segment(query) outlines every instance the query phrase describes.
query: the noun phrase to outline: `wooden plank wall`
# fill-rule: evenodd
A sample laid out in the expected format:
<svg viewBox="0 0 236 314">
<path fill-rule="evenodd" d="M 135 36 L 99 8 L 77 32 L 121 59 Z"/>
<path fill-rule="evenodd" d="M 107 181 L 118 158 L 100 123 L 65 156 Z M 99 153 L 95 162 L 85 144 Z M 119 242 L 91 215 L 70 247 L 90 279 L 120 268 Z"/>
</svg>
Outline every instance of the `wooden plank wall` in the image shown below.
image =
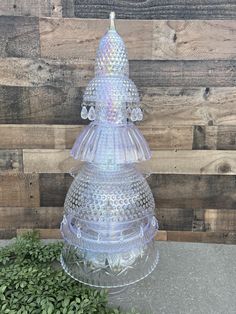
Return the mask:
<svg viewBox="0 0 236 314">
<path fill-rule="evenodd" d="M 42 237 L 59 237 L 58 227 L 62 217 L 64 197 L 72 180 L 68 171 L 75 163 L 68 155 L 76 136 L 82 130 L 84 121 L 80 120 L 80 105 L 84 88 L 93 74 L 95 52 L 100 38 L 107 29 L 109 12 L 115 9 L 117 17 L 117 27 L 126 42 L 129 56 L 131 77 L 139 88 L 146 117 L 140 126 L 153 152 L 153 158 L 148 165 L 152 174 L 148 179 L 156 200 L 156 212 L 161 230 L 157 238 L 164 240 L 224 243 L 236 243 L 236 45 L 236 0 L 159 0 L 140 1 L 94 0 L 2 0 L 0 5 L 0 238 L 8 238 L 32 228 L 40 230 Z"/>
</svg>

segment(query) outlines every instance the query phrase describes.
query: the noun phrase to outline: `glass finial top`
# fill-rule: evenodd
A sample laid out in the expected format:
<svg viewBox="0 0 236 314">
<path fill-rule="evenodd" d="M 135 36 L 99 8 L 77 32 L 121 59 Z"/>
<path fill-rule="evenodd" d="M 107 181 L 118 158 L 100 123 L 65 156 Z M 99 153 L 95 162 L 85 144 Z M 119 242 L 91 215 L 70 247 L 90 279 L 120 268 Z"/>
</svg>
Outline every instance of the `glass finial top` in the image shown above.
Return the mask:
<svg viewBox="0 0 236 314">
<path fill-rule="evenodd" d="M 116 30 L 115 27 L 115 12 L 110 12 L 110 30 Z"/>
</svg>

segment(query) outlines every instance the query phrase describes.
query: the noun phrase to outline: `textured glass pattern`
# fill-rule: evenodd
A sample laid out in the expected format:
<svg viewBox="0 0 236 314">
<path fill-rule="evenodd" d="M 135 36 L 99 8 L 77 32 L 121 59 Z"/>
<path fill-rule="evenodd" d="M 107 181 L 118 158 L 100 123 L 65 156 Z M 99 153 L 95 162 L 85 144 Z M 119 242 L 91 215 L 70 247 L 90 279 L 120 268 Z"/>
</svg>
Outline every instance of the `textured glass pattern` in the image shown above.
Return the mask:
<svg viewBox="0 0 236 314">
<path fill-rule="evenodd" d="M 65 244 L 61 257 L 61 263 L 66 272 L 73 278 L 91 286 L 106 287 L 120 287 L 134 283 L 146 277 L 157 265 L 159 257 L 158 252 L 153 244 L 159 226 L 154 214 L 155 206 L 153 195 L 145 178 L 137 169 L 133 163 L 148 160 L 151 156 L 149 148 L 143 136 L 133 122 L 142 120 L 143 112 L 139 105 L 139 97 L 137 89 L 133 82 L 128 78 L 129 72 L 127 55 L 124 43 L 116 31 L 114 26 L 113 13 L 111 13 L 111 24 L 110 29 L 101 40 L 97 52 L 95 66 L 95 77 L 88 85 L 85 91 L 81 112 L 81 117 L 92 121 L 81 133 L 77 138 L 71 151 L 71 155 L 76 159 L 84 161 L 83 165 L 76 174 L 67 194 L 64 205 L 65 209 L 61 229 Z"/>
<path fill-rule="evenodd" d="M 151 157 L 150 151 L 143 136 L 136 126 L 132 123 L 124 125 L 114 126 L 110 124 L 103 125 L 96 123 L 92 123 L 86 127 L 76 141 L 72 149 L 71 153 L 74 158 L 89 162 L 103 164 L 124 164 L 147 160 Z"/>
</svg>

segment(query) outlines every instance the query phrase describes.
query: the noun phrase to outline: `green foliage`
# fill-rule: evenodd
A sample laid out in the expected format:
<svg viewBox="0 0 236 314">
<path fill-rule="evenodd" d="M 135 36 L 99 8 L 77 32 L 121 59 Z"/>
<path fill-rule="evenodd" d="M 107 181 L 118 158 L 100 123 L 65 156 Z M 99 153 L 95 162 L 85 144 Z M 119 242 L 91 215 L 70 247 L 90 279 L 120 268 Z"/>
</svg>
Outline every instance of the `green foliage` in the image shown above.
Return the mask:
<svg viewBox="0 0 236 314">
<path fill-rule="evenodd" d="M 90 314 L 94 313 L 105 314 L 120 314 L 120 310 L 107 308 L 107 292 L 104 290 L 99 291 L 88 287 L 77 282 L 70 278 L 59 266 L 58 262 L 62 246 L 62 242 L 57 242 L 49 244 L 45 244 L 40 241 L 37 233 L 28 233 L 18 238 L 13 244 L 0 249 L 0 313 L 19 314 L 34 314 L 38 313 L 43 314 Z"/>
</svg>

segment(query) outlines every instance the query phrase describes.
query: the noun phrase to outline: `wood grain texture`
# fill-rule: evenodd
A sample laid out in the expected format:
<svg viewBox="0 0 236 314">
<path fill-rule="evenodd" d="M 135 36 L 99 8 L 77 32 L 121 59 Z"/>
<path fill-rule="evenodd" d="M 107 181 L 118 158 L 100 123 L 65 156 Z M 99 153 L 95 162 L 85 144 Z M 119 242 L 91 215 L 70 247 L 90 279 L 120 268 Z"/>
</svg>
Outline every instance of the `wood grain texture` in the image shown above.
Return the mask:
<svg viewBox="0 0 236 314">
<path fill-rule="evenodd" d="M 70 17 L 93 18 L 102 18 L 107 19 L 109 15 L 110 11 L 115 11 L 118 18 L 127 19 L 207 19 L 232 19 L 236 18 L 236 5 L 234 0 L 225 1 L 219 0 L 211 1 L 213 0 L 189 0 L 185 1 L 179 0 L 168 0 L 170 1 L 162 0 L 157 1 L 155 0 L 140 1 L 130 0 L 123 1 L 113 0 L 105 0 L 101 1 L 93 0 L 62 0 L 63 6 L 63 17 Z"/>
<path fill-rule="evenodd" d="M 164 230 L 171 231 L 192 231 L 197 232 L 201 231 L 206 232 L 236 232 L 236 209 L 204 209 L 182 208 L 157 208 L 156 213 L 159 223 L 159 227 Z"/>
<path fill-rule="evenodd" d="M 27 174 L 29 175 L 21 173 L 17 174 L 0 174 L 0 206 L 9 206 L 9 204 L 14 207 L 18 206 L 27 208 L 38 207 L 39 205 L 39 182 L 37 174 Z"/>
<path fill-rule="evenodd" d="M 222 86 L 236 86 L 236 80 L 235 69 L 236 63 L 234 60 L 226 61 L 198 61 L 194 60 L 190 61 L 170 61 L 166 60 L 160 61 L 151 61 L 147 60 L 139 61 L 130 61 L 130 75 L 134 82 L 136 82 L 138 86 L 147 86 L 151 87 L 158 86 L 183 86 L 188 87 L 192 86 L 199 87 L 213 86 L 217 87 Z"/>
<path fill-rule="evenodd" d="M 40 193 L 40 206 L 47 207 L 51 207 L 51 206 L 55 207 L 60 207 L 64 205 L 65 197 L 68 190 L 73 180 L 73 178 L 68 174 L 51 174 L 45 173 L 39 175 Z"/>
<path fill-rule="evenodd" d="M 222 125 L 218 126 L 195 126 L 194 128 L 194 132 L 193 149 L 207 149 L 230 150 L 236 150 L 236 126 L 234 125 Z"/>
<path fill-rule="evenodd" d="M 15 173 L 19 172 L 23 170 L 23 165 L 22 150 L 4 150 L 0 149 L 0 173 L 6 173 L 4 172 L 11 173 Z M 0 132 L 1 136 L 3 135 Z"/>
<path fill-rule="evenodd" d="M 12 149 L 20 148 L 37 149 L 59 149 L 72 148 L 76 138 L 83 128 L 83 126 L 73 125 L 39 125 L 15 124 L 4 124 L 0 126 L 0 148 L 5 149 L 9 148 Z M 192 126 L 174 127 L 166 127 L 162 126 L 158 127 L 146 127 L 144 126 L 140 128 L 151 148 L 152 149 L 157 149 L 161 150 L 170 149 L 192 149 L 193 134 Z"/>
<path fill-rule="evenodd" d="M 218 60 L 235 59 L 236 55 L 236 24 L 234 20 L 230 21 L 159 21 L 117 20 L 116 25 L 119 32 L 125 42 L 130 60 Z M 72 58 L 84 60 L 94 60 L 99 41 L 108 28 L 108 20 L 80 19 L 62 19 L 40 18 L 40 36 L 41 56 L 48 58 Z"/>
<path fill-rule="evenodd" d="M 92 77 L 94 73 L 92 64 L 81 60 L 69 60 L 65 61 L 45 59 L 15 58 L 0 58 L 0 85 L 17 86 L 42 86 L 63 87 L 68 86 L 72 87 L 79 86 L 86 86 L 90 78 Z"/>
<path fill-rule="evenodd" d="M 162 174 L 153 174 L 147 179 L 153 192 L 157 208 L 203 209 L 211 208 L 216 209 L 236 209 L 236 176 L 212 175 L 192 175 L 174 174 L 170 175 Z M 59 207 L 63 206 L 64 202 L 65 196 L 73 179 L 69 174 L 57 173 L 44 173 L 39 174 L 40 188 L 41 202 L 40 206 L 54 207 L 53 206 Z"/>
<path fill-rule="evenodd" d="M 150 160 L 145 163 L 151 173 L 176 174 L 213 174 L 231 175 L 236 174 L 236 152 L 232 151 L 224 151 L 184 150 L 162 150 L 158 151 L 153 151 L 151 160 Z M 35 172 L 38 173 L 64 173 L 81 162 L 75 160 L 70 155 L 69 150 L 53 149 L 55 150 L 45 149 L 24 149 L 23 152 L 24 172 L 29 173 Z"/>
<path fill-rule="evenodd" d="M 172 174 L 172 175 L 161 174 L 157 175 L 154 174 L 149 177 L 148 181 L 153 192 L 157 208 L 164 208 L 201 209 L 213 208 L 216 209 L 236 209 L 236 176 L 212 175 L 186 175 L 180 174 L 176 175 Z"/>
<path fill-rule="evenodd" d="M 57 58 L 73 58 L 87 61 L 88 60 L 94 60 L 99 42 L 101 38 L 108 29 L 109 21 L 105 20 L 91 20 L 87 19 L 83 20 L 79 19 L 56 19 L 40 18 L 40 32 L 41 56 L 52 59 Z M 117 21 L 116 23 L 120 33 L 126 44 L 127 49 L 129 53 L 129 59 L 137 60 L 146 59 L 152 59 L 153 24 L 151 21 Z"/>
<path fill-rule="evenodd" d="M 0 13 L 0 15 L 15 16 L 50 16 L 51 14 L 52 7 L 51 6 L 51 2 L 53 1 L 47 0 L 1 0 Z"/>
<path fill-rule="evenodd" d="M 59 123 L 64 124 L 78 123 L 83 124 L 87 122 L 80 118 L 81 105 L 82 99 L 82 92 L 81 88 L 59 88 L 47 86 L 48 87 L 34 87 L 0 86 L 0 123 L 34 123 L 55 124 Z"/>
<path fill-rule="evenodd" d="M 150 125 L 171 125 L 201 125 L 232 125 L 236 124 L 236 111 L 235 107 L 236 87 L 204 87 L 200 88 L 194 87 L 144 87 L 140 88 L 142 103 L 144 110 L 144 120 L 141 124 Z"/>
<path fill-rule="evenodd" d="M 0 125 L 0 148 L 45 148 L 43 149 L 53 148 L 62 149 L 67 148 L 71 148 L 77 136 L 83 128 L 83 126 L 71 125 L 48 125 L 40 124 L 36 125 L 20 124 L 15 125 L 9 124 Z"/>
<path fill-rule="evenodd" d="M 21 207 L 0 207 L 0 228 L 12 228 L 16 229 L 21 228 L 19 229 L 26 228 L 49 228 L 47 229 L 59 228 L 62 218 L 63 208 L 53 207 L 28 208 Z"/>
<path fill-rule="evenodd" d="M 39 39 L 39 23 L 37 18 L 33 17 L 22 17 L 0 16 L 0 57 L 39 57 L 40 50 Z"/>
<path fill-rule="evenodd" d="M 194 212 L 193 226 L 193 231 L 211 231 L 209 232 L 222 231 L 235 232 L 236 230 L 236 211 L 235 209 L 229 210 L 231 209 L 195 209 Z"/>
<path fill-rule="evenodd" d="M 7 239 L 11 239 L 15 237 L 16 237 L 17 234 L 16 229 L 6 229 L 2 228 L 4 229 L 0 229 L 0 239 L 4 240 Z"/>
<path fill-rule="evenodd" d="M 167 231 L 167 240 L 169 241 L 190 242 L 211 243 L 234 244 L 236 244 L 236 232 L 201 232 L 181 231 Z"/>
<path fill-rule="evenodd" d="M 186 135 L 189 134 L 188 127 L 192 125 L 200 126 L 205 125 L 215 126 L 218 125 L 232 125 L 236 124 L 236 108 L 235 103 L 236 91 L 236 87 L 156 87 L 140 87 L 139 91 L 142 99 L 141 103 L 144 110 L 144 121 L 140 124 L 145 127 L 173 127 L 186 126 Z M 84 88 L 80 87 L 55 87 L 51 86 L 37 87 L 0 86 L 0 123 L 19 123 L 66 124 L 83 124 L 88 122 L 80 118 L 80 114 L 82 99 Z M 178 141 L 178 137 L 182 138 L 182 131 L 175 129 L 173 134 L 170 128 L 166 130 L 170 137 L 167 142 Z M 223 138 L 227 130 L 222 127 L 220 128 Z M 170 133 L 177 137 L 175 141 Z M 160 136 L 157 140 L 161 141 Z"/>
<path fill-rule="evenodd" d="M 217 61 L 211 60 L 204 61 L 198 60 L 187 61 L 151 60 L 130 60 L 130 77 L 136 83 L 138 87 L 153 87 L 157 86 L 162 87 L 177 86 L 194 87 L 206 87 L 210 86 L 219 87 L 229 87 L 236 86 L 236 60 Z M 88 82 L 94 75 L 94 67 L 91 62 L 77 59 L 60 61 L 61 60 L 19 58 L 0 58 L 0 84 L 11 86 L 45 86 L 64 87 L 68 86 L 73 87 L 86 86 Z"/>
<path fill-rule="evenodd" d="M 59 239 L 63 238 L 61 236 L 60 229 L 56 228 L 58 229 L 36 228 L 23 228 L 25 229 L 20 228 L 15 230 L 15 231 L 18 237 L 19 236 L 25 233 L 30 232 L 34 230 L 36 230 L 39 234 L 41 239 Z"/>
</svg>

